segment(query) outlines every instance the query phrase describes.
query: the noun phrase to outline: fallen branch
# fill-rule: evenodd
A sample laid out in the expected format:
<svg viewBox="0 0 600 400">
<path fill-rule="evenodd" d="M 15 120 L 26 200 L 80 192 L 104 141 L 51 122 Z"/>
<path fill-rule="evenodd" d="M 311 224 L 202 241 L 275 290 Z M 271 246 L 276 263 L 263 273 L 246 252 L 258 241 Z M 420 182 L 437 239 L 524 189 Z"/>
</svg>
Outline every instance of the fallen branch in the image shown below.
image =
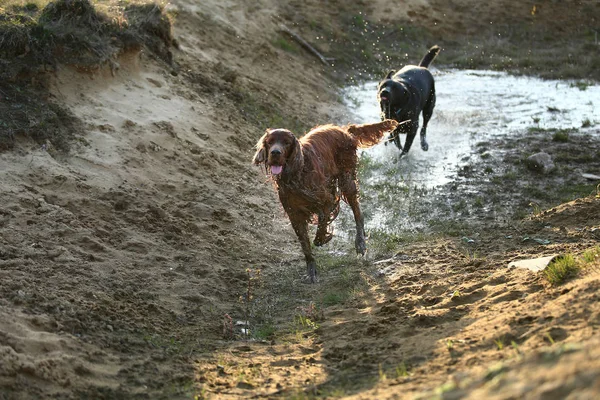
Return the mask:
<svg viewBox="0 0 600 400">
<path fill-rule="evenodd" d="M 318 51 L 300 36 L 291 30 L 286 26 L 282 24 L 280 26 L 280 31 L 281 31 L 287 34 L 304 48 L 310 52 L 318 58 L 325 65 L 329 65 L 335 59 L 325 57 Z"/>
</svg>

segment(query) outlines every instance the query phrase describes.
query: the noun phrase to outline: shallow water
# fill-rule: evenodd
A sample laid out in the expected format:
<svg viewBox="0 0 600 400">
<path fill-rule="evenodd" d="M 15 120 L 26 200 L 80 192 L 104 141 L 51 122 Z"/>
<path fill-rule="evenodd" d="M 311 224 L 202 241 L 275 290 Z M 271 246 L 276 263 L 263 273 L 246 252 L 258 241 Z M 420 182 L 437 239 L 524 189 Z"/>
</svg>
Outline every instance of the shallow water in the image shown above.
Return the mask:
<svg viewBox="0 0 600 400">
<path fill-rule="evenodd" d="M 543 80 L 529 77 L 516 77 L 501 72 L 466 70 L 433 70 L 436 83 L 437 103 L 427 131 L 429 151 L 421 151 L 418 135 L 407 157 L 398 160 L 399 150 L 391 143 L 386 146 L 382 143 L 370 149 L 362 151 L 361 194 L 367 229 L 377 229 L 389 232 L 395 232 L 422 228 L 426 222 L 422 218 L 414 218 L 421 198 L 448 188 L 447 184 L 457 179 L 457 168 L 461 162 L 468 161 L 477 143 L 497 135 L 507 135 L 515 140 L 529 128 L 557 129 L 574 128 L 585 131 L 581 124 L 588 119 L 593 124 L 600 124 L 600 85 L 589 85 L 582 91 L 575 82 Z M 344 94 L 351 115 L 349 119 L 357 123 L 380 121 L 380 111 L 376 98 L 377 82 L 369 82 L 361 85 L 347 88 Z M 347 211 L 341 216 L 339 226 L 344 231 L 352 230 L 353 222 Z M 403 145 L 406 134 L 401 137 Z"/>
</svg>

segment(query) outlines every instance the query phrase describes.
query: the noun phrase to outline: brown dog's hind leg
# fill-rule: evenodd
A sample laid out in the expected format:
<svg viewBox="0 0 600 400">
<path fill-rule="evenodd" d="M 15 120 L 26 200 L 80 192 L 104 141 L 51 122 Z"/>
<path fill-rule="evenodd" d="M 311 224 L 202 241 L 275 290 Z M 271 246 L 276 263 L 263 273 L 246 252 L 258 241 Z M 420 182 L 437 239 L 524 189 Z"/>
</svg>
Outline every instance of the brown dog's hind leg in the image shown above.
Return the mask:
<svg viewBox="0 0 600 400">
<path fill-rule="evenodd" d="M 317 283 L 317 278 L 316 263 L 312 254 L 311 246 L 308 234 L 308 218 L 300 217 L 290 217 L 291 224 L 300 242 L 305 258 L 307 266 L 307 280 L 311 283 Z"/>
</svg>

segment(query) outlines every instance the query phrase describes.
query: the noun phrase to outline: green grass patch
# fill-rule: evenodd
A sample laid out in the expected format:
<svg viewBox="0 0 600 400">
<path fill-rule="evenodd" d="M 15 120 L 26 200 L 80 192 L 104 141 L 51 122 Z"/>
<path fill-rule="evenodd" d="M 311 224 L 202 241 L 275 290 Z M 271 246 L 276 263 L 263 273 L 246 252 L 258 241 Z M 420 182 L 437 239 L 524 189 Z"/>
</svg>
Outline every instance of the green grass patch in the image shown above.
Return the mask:
<svg viewBox="0 0 600 400">
<path fill-rule="evenodd" d="M 432 235 L 420 232 L 390 233 L 380 230 L 371 230 L 369 233 L 369 238 L 368 243 L 369 251 L 378 256 L 385 256 L 390 255 L 407 244 L 421 242 L 432 239 Z"/>
<path fill-rule="evenodd" d="M 298 48 L 295 44 L 286 39 L 286 38 L 280 36 L 273 40 L 272 42 L 273 46 L 277 48 L 281 49 L 287 52 L 293 53 L 297 53 L 299 49 Z"/>
<path fill-rule="evenodd" d="M 467 221 L 455 220 L 433 220 L 429 221 L 429 225 L 432 230 L 435 234 L 446 235 L 452 237 L 458 237 L 465 236 L 466 233 L 470 231 L 469 223 Z"/>
<path fill-rule="evenodd" d="M 564 130 L 559 130 L 554 133 L 552 137 L 552 141 L 557 142 L 568 142 L 569 140 L 569 132 Z"/>
<path fill-rule="evenodd" d="M 560 200 L 561 203 L 569 202 L 576 199 L 589 196 L 590 195 L 596 193 L 596 186 L 593 184 L 579 184 L 577 185 L 569 185 L 557 188 L 557 196 Z"/>
<path fill-rule="evenodd" d="M 590 86 L 592 86 L 592 83 L 588 81 L 578 81 L 570 83 L 570 87 L 574 87 L 580 89 L 578 90 L 585 91 Z"/>
<path fill-rule="evenodd" d="M 567 280 L 576 276 L 580 270 L 580 265 L 572 254 L 566 254 L 566 255 L 558 257 L 547 266 L 544 270 L 544 274 L 547 280 L 553 285 L 559 285 L 563 283 Z"/>
<path fill-rule="evenodd" d="M 549 282 L 555 285 L 559 285 L 567 280 L 576 276 L 582 271 L 593 269 L 595 270 L 600 264 L 600 246 L 595 246 L 583 252 L 579 257 L 572 254 L 568 254 L 559 257 L 549 264 L 544 271 L 544 273 Z"/>
<path fill-rule="evenodd" d="M 311 127 L 304 121 L 300 119 L 291 111 L 286 111 L 277 104 L 273 102 L 271 98 L 241 87 L 236 86 L 231 94 L 235 101 L 235 105 L 243 116 L 254 125 L 271 128 L 285 128 L 290 130 L 299 137 Z"/>
<path fill-rule="evenodd" d="M 265 340 L 272 339 L 275 335 L 277 331 L 277 330 L 276 326 L 272 323 L 268 322 L 257 327 L 254 331 L 253 337 L 260 340 Z"/>
<path fill-rule="evenodd" d="M 323 305 L 327 307 L 335 305 L 344 303 L 348 298 L 350 293 L 346 292 L 328 292 L 330 293 L 325 293 L 321 301 Z"/>
<path fill-rule="evenodd" d="M 586 250 L 583 254 L 583 260 L 586 265 L 592 264 L 596 264 L 600 262 L 600 246 L 596 246 L 596 247 Z"/>
<path fill-rule="evenodd" d="M 544 132 L 548 131 L 546 129 L 535 126 L 536 127 L 530 127 L 526 130 L 528 130 L 528 133 L 533 134 Z"/>
</svg>

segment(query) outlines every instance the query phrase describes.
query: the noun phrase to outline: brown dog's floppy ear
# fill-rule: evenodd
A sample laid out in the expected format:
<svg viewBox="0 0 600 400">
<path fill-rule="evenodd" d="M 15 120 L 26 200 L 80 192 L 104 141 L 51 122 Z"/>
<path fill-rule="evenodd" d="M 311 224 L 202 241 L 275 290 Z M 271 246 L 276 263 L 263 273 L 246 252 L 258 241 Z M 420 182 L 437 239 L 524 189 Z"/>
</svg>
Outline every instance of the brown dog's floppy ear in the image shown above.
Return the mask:
<svg viewBox="0 0 600 400">
<path fill-rule="evenodd" d="M 293 174 L 301 172 L 303 168 L 304 164 L 304 160 L 302 151 L 302 147 L 300 143 L 294 135 L 294 148 L 290 154 L 286 163 L 287 168 L 289 172 Z"/>
<path fill-rule="evenodd" d="M 267 150 L 266 148 L 267 146 L 265 142 L 270 132 L 268 128 L 265 133 L 259 140 L 256 145 L 257 150 L 253 158 L 253 162 L 256 166 L 262 163 L 266 163 L 267 159 Z"/>
<path fill-rule="evenodd" d="M 390 70 L 388 74 L 385 79 L 392 79 L 390 78 L 394 75 L 395 71 L 394 70 Z"/>
</svg>

